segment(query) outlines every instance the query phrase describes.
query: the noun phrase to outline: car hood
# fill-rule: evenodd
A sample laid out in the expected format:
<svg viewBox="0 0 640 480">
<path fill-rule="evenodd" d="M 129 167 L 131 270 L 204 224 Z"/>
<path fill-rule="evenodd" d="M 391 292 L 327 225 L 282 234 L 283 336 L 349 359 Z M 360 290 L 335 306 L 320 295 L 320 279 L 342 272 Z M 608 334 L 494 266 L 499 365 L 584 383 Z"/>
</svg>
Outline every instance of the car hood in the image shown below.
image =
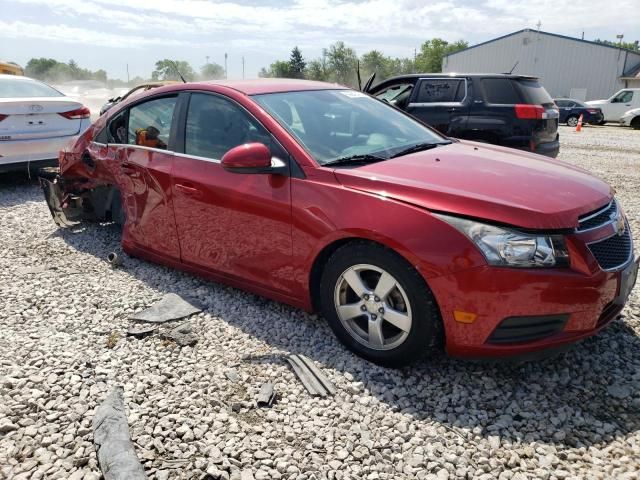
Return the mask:
<svg viewBox="0 0 640 480">
<path fill-rule="evenodd" d="M 334 170 L 338 181 L 346 187 L 383 196 L 431 210 L 468 216 L 529 229 L 564 229 L 577 227 L 579 216 L 605 205 L 613 197 L 613 191 L 607 183 L 576 167 L 546 157 L 505 148 L 469 142 L 457 142 L 452 144 L 356 168 Z"/>
</svg>

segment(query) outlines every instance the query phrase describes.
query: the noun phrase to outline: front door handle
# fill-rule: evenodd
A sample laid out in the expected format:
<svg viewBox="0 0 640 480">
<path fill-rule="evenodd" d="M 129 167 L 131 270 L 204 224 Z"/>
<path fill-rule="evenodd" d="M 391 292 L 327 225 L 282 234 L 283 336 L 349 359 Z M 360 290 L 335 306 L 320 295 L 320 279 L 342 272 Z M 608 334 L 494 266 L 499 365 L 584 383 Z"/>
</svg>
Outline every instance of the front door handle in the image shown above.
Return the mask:
<svg viewBox="0 0 640 480">
<path fill-rule="evenodd" d="M 453 113 L 458 111 L 458 109 L 456 108 L 450 108 L 446 111 L 449 113 Z"/>
<path fill-rule="evenodd" d="M 189 196 L 197 197 L 201 196 L 201 191 L 193 186 L 181 184 L 175 184 L 175 188 L 182 193 Z"/>
</svg>

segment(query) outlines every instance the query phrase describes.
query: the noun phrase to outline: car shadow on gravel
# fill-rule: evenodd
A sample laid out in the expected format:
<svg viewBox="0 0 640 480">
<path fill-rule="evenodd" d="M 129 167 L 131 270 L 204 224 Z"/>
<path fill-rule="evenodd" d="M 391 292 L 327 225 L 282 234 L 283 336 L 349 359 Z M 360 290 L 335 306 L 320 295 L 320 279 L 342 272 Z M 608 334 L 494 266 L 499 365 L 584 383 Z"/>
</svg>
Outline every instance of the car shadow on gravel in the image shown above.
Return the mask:
<svg viewBox="0 0 640 480">
<path fill-rule="evenodd" d="M 142 260 L 125 257 L 124 271 L 161 293 L 172 292 L 192 297 L 202 303 L 206 311 L 269 345 L 275 354 L 259 358 L 249 357 L 248 361 L 268 364 L 285 361 L 281 354 L 286 352 L 303 354 L 334 371 L 327 370 L 339 388 L 371 404 L 381 403 L 394 411 L 402 412 L 428 424 L 442 425 L 466 439 L 478 436 L 509 443 L 535 442 L 576 447 L 605 444 L 640 429 L 640 339 L 634 330 L 622 320 L 617 320 L 599 335 L 583 342 L 559 357 L 531 363 L 480 363 L 457 360 L 438 355 L 401 370 L 386 369 L 359 358 L 342 347 L 322 319 L 291 307 Z M 105 259 L 109 252 L 120 248 L 120 229 L 112 225 L 85 224 L 77 229 L 57 230 L 56 234 L 77 250 Z"/>
</svg>

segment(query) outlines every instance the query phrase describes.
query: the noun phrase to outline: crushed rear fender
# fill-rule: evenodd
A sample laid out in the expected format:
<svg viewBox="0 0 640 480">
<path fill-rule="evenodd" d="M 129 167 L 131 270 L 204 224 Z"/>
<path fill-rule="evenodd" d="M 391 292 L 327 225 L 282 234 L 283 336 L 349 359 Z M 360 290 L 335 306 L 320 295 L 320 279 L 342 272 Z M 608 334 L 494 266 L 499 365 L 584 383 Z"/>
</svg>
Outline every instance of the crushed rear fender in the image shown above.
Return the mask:
<svg viewBox="0 0 640 480">
<path fill-rule="evenodd" d="M 123 219 L 119 190 L 110 185 L 102 185 L 94 186 L 83 178 L 69 181 L 62 177 L 58 176 L 52 180 L 40 177 L 40 183 L 49 209 L 56 224 L 63 229 L 76 225 L 82 221 L 114 221 L 122 225 Z"/>
</svg>

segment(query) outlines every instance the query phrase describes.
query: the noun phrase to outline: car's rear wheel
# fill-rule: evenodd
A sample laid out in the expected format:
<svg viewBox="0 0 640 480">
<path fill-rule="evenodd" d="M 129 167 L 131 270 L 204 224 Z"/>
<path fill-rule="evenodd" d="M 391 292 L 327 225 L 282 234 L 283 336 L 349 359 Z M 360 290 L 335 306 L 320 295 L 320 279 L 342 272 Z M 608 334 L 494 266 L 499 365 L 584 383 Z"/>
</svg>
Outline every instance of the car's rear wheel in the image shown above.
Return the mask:
<svg viewBox="0 0 640 480">
<path fill-rule="evenodd" d="M 354 242 L 338 249 L 330 258 L 323 272 L 320 287 L 321 308 L 335 334 L 345 346 L 359 355 L 381 365 L 397 367 L 410 363 L 439 346 L 442 336 L 440 313 L 432 293 L 418 272 L 403 258 L 391 250 L 376 244 L 365 242 Z"/>
<path fill-rule="evenodd" d="M 567 125 L 571 127 L 576 127 L 578 123 L 578 116 L 572 115 L 571 114 L 566 120 Z"/>
<path fill-rule="evenodd" d="M 630 126 L 634 129 L 639 130 L 640 128 L 640 116 L 636 116 L 630 123 Z"/>
</svg>

